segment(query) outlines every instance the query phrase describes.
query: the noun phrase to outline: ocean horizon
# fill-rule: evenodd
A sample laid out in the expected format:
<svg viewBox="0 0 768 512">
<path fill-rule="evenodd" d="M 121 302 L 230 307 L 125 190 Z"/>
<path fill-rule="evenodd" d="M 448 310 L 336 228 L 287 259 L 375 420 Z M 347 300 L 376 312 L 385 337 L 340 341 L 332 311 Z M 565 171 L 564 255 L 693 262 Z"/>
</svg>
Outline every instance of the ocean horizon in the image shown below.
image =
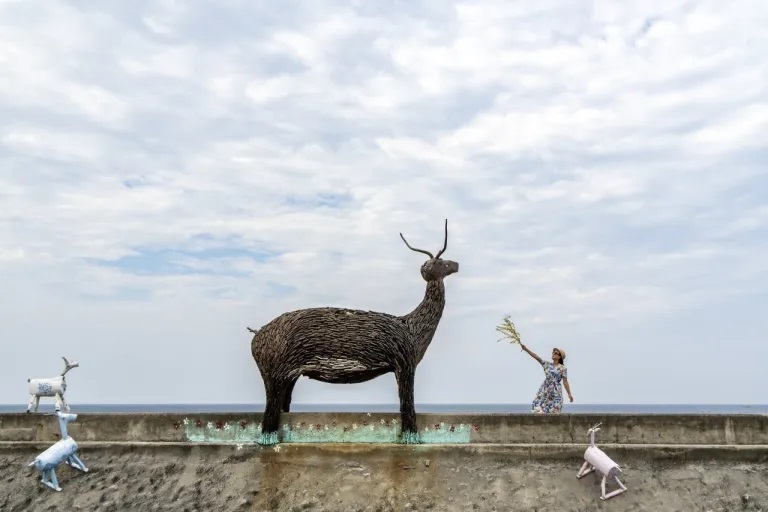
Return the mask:
<svg viewBox="0 0 768 512">
<path fill-rule="evenodd" d="M 768 404 L 564 404 L 563 414 L 591 414 L 612 413 L 635 414 L 768 414 Z M 197 403 L 119 404 L 70 404 L 71 412 L 82 413 L 214 413 L 222 412 L 243 413 L 261 413 L 264 407 L 264 403 Z M 416 413 L 481 414 L 530 413 L 530 404 L 494 404 L 460 403 L 452 404 L 416 403 Z M 348 412 L 399 413 L 398 403 L 386 404 L 340 403 L 336 404 L 304 404 L 296 403 L 291 406 L 291 412 Z M 22 404 L 0 404 L 0 413 L 26 412 L 27 403 Z M 54 402 L 40 403 L 38 412 L 54 412 Z"/>
</svg>

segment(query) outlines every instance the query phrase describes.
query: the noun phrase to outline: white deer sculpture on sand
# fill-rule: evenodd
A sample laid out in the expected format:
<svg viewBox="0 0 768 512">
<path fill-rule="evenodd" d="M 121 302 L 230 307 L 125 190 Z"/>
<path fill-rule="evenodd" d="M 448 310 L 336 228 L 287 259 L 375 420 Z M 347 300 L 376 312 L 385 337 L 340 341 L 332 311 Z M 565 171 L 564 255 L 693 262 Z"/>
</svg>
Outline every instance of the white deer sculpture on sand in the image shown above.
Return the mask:
<svg viewBox="0 0 768 512">
<path fill-rule="evenodd" d="M 39 404 L 40 397 L 55 397 L 56 401 L 55 406 L 55 411 L 60 411 L 63 404 L 67 412 L 71 410 L 64 397 L 67 386 L 65 378 L 65 374 L 70 370 L 79 366 L 78 362 L 74 361 L 71 363 L 63 356 L 65 366 L 63 371 L 59 376 L 48 378 L 28 379 L 30 399 L 26 412 L 29 413 L 34 404 L 34 412 L 37 412 Z"/>
<path fill-rule="evenodd" d="M 55 470 L 62 462 L 71 467 L 85 473 L 90 471 L 77 456 L 78 446 L 74 439 L 68 435 L 67 427 L 67 423 L 77 419 L 77 414 L 64 414 L 58 411 L 54 414 L 58 417 L 61 435 L 61 439 L 36 457 L 27 467 L 34 467 L 41 475 L 41 482 L 50 488 L 56 491 L 61 491 L 56 474 Z"/>
<path fill-rule="evenodd" d="M 577 474 L 578 479 L 594 471 L 598 472 L 602 475 L 601 486 L 601 500 L 606 500 L 627 491 L 627 487 L 621 482 L 618 476 L 621 472 L 619 465 L 600 449 L 595 444 L 595 433 L 600 430 L 600 422 L 598 424 L 589 429 L 587 434 L 590 438 L 590 444 L 587 448 L 584 454 L 585 461 Z M 609 478 L 615 480 L 620 488 L 606 494 L 606 483 Z"/>
</svg>

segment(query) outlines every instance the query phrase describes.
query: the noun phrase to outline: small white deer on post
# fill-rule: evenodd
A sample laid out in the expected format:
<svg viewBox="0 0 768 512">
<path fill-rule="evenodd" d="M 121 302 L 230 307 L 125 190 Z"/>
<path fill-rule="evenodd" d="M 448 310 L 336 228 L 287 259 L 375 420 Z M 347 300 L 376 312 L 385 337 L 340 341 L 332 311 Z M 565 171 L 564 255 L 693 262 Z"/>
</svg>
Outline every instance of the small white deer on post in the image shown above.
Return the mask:
<svg viewBox="0 0 768 512">
<path fill-rule="evenodd" d="M 55 411 L 60 411 L 63 404 L 68 413 L 70 409 L 64 397 L 67 386 L 65 376 L 68 371 L 80 365 L 75 360 L 71 363 L 63 356 L 65 366 L 63 371 L 59 376 L 51 378 L 28 379 L 30 399 L 26 413 L 29 413 L 34 404 L 34 412 L 37 412 L 39 404 L 40 397 L 55 397 L 56 401 L 55 406 Z"/>
<path fill-rule="evenodd" d="M 618 474 L 622 472 L 618 465 L 600 449 L 595 446 L 595 433 L 600 430 L 601 423 L 598 424 L 589 429 L 587 434 L 590 438 L 590 444 L 587 448 L 584 455 L 585 462 L 577 474 L 578 479 L 596 470 L 602 475 L 601 489 L 602 491 L 601 500 L 606 500 L 624 492 L 628 489 L 619 479 Z M 609 477 L 615 479 L 620 488 L 606 494 L 606 482 Z"/>
</svg>

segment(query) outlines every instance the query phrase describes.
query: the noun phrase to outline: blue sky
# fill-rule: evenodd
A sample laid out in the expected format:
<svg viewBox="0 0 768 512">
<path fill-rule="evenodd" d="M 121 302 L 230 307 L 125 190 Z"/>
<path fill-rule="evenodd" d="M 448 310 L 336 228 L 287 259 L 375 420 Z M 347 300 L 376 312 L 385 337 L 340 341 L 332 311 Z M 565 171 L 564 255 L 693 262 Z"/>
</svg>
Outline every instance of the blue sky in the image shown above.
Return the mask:
<svg viewBox="0 0 768 512">
<path fill-rule="evenodd" d="M 58 374 L 62 355 L 82 362 L 68 377 L 71 403 L 262 402 L 264 389 L 250 353 L 248 326 L 259 327 L 283 311 L 324 304 L 405 314 L 422 299 L 421 256 L 406 249 L 397 233 L 432 251 L 441 247 L 443 218 L 449 221 L 448 258 L 461 262 L 461 271 L 447 279 L 447 306 L 435 339 L 417 373 L 416 402 L 530 402 L 542 378 L 541 369 L 515 347 L 497 341 L 496 325 L 509 313 L 530 347 L 545 356 L 554 345 L 566 349 L 572 390 L 578 403 L 764 403 L 768 378 L 763 368 L 767 280 L 768 142 L 768 6 L 763 2 L 500 2 L 300 2 L 52 1 L 0 1 L 0 280 L 4 292 L 0 307 L 0 403 L 26 403 L 26 378 Z M 397 402 L 393 376 L 358 385 L 336 386 L 301 380 L 293 395 L 297 403 Z"/>
</svg>

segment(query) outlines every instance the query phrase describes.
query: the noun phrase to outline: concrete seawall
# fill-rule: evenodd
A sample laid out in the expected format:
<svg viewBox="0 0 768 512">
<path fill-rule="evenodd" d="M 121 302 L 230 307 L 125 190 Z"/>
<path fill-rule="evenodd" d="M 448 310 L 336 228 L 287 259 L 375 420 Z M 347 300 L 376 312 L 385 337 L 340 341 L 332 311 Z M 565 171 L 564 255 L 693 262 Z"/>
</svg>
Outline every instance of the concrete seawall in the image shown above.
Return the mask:
<svg viewBox="0 0 768 512">
<path fill-rule="evenodd" d="M 597 440 L 602 444 L 737 445 L 768 445 L 768 415 L 579 414 L 575 415 L 491 414 L 476 415 L 462 414 L 418 414 L 417 421 L 421 437 L 426 444 L 475 444 L 480 443 L 503 444 L 584 444 L 588 428 L 597 423 L 603 423 Z M 70 434 L 79 441 L 140 442 L 190 442 L 252 444 L 258 439 L 261 415 L 219 413 L 197 414 L 79 414 L 77 421 L 69 425 Z M 376 413 L 291 413 L 281 415 L 281 441 L 295 443 L 395 443 L 400 430 L 399 415 Z M 18 413 L 0 415 L 0 441 L 51 441 L 57 439 L 58 427 L 54 416 Z"/>
<path fill-rule="evenodd" d="M 0 510 L 324 510 L 328 511 L 463 510 L 527 511 L 634 510 L 665 511 L 768 510 L 768 415 L 643 415 L 619 414 L 542 416 L 529 414 L 489 415 L 420 414 L 417 418 L 424 445 L 396 445 L 399 422 L 398 414 L 298 413 L 282 415 L 282 444 L 266 448 L 255 444 L 261 414 L 80 414 L 69 430 L 80 446 L 80 456 L 92 472 L 82 475 L 62 465 L 57 471 L 63 492 L 56 493 L 41 487 L 38 476 L 25 466 L 59 437 L 54 416 L 19 414 L 0 414 Z M 602 428 L 596 443 L 621 466 L 629 492 L 601 503 L 599 477 L 575 478 L 587 443 L 586 430 L 599 421 Z"/>
</svg>

